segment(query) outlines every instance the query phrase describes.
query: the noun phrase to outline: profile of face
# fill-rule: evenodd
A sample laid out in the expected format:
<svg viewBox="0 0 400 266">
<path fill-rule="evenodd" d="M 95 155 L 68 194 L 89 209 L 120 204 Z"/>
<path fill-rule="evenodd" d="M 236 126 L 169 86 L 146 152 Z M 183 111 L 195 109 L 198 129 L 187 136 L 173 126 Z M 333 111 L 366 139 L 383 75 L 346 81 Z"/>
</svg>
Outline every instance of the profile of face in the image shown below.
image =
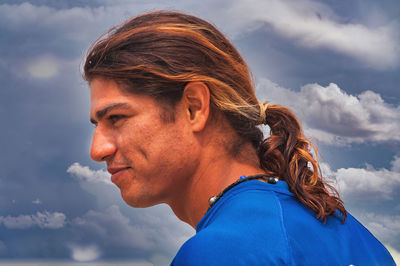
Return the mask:
<svg viewBox="0 0 400 266">
<path fill-rule="evenodd" d="M 193 155 L 193 143 L 192 133 L 187 125 L 187 116 L 179 102 L 175 108 L 175 122 L 164 122 L 158 102 L 149 96 L 129 93 L 120 89 L 114 81 L 101 78 L 95 78 L 90 82 L 91 92 L 91 108 L 90 112 L 91 120 L 95 127 L 90 154 L 93 160 L 106 162 L 108 171 L 112 174 L 111 181 L 119 187 L 123 198 L 126 203 L 134 207 L 146 207 L 161 203 L 166 203 L 179 194 L 185 185 L 187 178 L 196 167 Z"/>
</svg>

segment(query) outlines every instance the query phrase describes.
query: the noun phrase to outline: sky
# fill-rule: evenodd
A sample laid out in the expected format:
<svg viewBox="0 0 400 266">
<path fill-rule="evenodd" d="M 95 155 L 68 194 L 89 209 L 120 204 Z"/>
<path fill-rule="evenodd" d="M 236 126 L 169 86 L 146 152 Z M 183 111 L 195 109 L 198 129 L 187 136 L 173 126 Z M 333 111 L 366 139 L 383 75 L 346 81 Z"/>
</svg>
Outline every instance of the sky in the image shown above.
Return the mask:
<svg viewBox="0 0 400 266">
<path fill-rule="evenodd" d="M 105 265 L 112 261 L 124 265 L 161 265 L 169 263 L 185 240 L 194 235 L 194 230 L 176 218 L 168 206 L 161 205 L 145 209 L 136 209 L 126 206 L 120 197 L 119 190 L 111 182 L 104 164 L 92 162 L 89 153 L 93 128 L 89 122 L 89 87 L 81 78 L 81 63 L 88 48 L 101 34 L 114 25 L 143 12 L 158 9 L 178 10 L 202 17 L 216 25 L 234 44 L 247 62 L 255 78 L 257 96 L 260 102 L 267 101 L 289 107 L 299 116 L 307 136 L 318 146 L 322 170 L 326 178 L 338 188 L 348 211 L 366 226 L 389 250 L 400 265 L 400 5 L 397 0 L 312 1 L 308 0 L 228 0 L 210 1 L 179 0 L 173 1 L 149 0 L 84 1 L 50 0 L 24 1 L 0 1 L 0 115 L 1 119 L 0 148 L 0 264 L 25 265 L 38 262 L 63 265 L 78 261 L 82 265 Z"/>
</svg>

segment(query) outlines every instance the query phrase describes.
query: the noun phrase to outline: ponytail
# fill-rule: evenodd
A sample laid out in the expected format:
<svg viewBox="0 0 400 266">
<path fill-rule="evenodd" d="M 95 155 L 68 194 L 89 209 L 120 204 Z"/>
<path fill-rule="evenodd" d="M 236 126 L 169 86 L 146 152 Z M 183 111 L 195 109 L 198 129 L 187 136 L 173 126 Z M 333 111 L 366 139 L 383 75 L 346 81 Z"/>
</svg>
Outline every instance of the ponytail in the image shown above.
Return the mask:
<svg viewBox="0 0 400 266">
<path fill-rule="evenodd" d="M 289 189 L 296 197 L 300 202 L 315 212 L 317 218 L 326 221 L 326 217 L 330 215 L 334 215 L 337 209 L 343 218 L 343 223 L 346 221 L 347 214 L 342 201 L 338 195 L 337 190 L 322 179 L 318 161 L 317 151 L 312 143 L 304 137 L 301 126 L 293 113 L 288 109 L 279 105 L 269 105 L 266 111 L 265 122 L 270 128 L 271 132 L 270 136 L 261 142 L 258 149 L 258 155 L 261 167 L 268 175 L 279 177 L 279 179 L 287 182 Z M 315 160 L 311 154 L 310 147 L 315 151 Z"/>
</svg>

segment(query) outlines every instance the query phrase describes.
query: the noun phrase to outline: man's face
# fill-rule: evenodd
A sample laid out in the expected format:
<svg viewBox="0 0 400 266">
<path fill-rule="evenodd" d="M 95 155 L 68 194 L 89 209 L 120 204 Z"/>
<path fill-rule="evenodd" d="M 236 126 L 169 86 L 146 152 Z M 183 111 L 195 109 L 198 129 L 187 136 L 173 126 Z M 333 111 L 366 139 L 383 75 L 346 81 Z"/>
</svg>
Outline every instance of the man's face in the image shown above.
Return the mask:
<svg viewBox="0 0 400 266">
<path fill-rule="evenodd" d="M 154 99 L 148 96 L 132 94 L 125 92 L 113 81 L 100 78 L 96 78 L 91 83 L 91 120 L 96 126 L 93 136 L 91 151 L 91 157 L 96 161 L 105 161 L 109 171 L 112 175 L 111 180 L 121 189 L 121 194 L 126 203 L 134 207 L 145 207 L 164 202 L 168 203 L 171 198 L 179 194 L 195 167 L 194 162 L 189 160 L 193 157 L 193 141 L 185 121 L 185 117 L 179 102 L 176 107 L 175 122 L 171 123 L 164 122 L 161 117 L 162 109 Z"/>
</svg>

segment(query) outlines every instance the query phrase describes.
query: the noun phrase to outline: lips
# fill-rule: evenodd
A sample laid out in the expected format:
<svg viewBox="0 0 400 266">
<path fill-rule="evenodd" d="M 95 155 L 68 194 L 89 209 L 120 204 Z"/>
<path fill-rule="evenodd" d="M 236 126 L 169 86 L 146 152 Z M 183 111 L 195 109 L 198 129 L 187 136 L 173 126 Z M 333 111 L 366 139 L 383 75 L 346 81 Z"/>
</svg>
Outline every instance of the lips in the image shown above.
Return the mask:
<svg viewBox="0 0 400 266">
<path fill-rule="evenodd" d="M 111 180 L 114 184 L 118 179 L 126 170 L 130 168 L 125 166 L 123 167 L 108 167 L 108 171 L 112 176 L 111 175 Z"/>
</svg>

